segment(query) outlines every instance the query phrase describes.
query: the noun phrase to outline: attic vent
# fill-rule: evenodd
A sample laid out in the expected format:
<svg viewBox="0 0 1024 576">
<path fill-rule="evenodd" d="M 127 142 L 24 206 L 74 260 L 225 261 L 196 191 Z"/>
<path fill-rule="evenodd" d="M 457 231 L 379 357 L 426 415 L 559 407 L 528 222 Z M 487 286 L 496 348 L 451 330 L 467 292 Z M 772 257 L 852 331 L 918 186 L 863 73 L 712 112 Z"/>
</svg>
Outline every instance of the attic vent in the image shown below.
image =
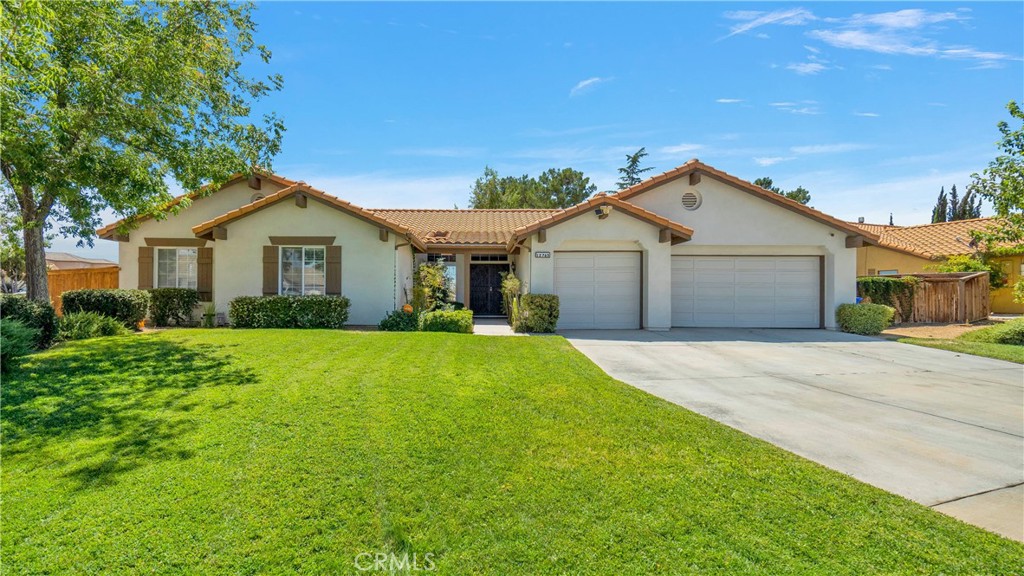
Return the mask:
<svg viewBox="0 0 1024 576">
<path fill-rule="evenodd" d="M 702 201 L 702 197 L 699 192 L 693 191 L 687 191 L 682 196 L 682 205 L 687 210 L 695 210 L 700 207 Z"/>
<path fill-rule="evenodd" d="M 261 193 L 256 193 L 252 195 L 250 199 L 250 203 L 258 201 L 264 199 L 265 196 Z"/>
<path fill-rule="evenodd" d="M 428 237 L 437 238 L 446 238 L 451 233 L 448 231 L 434 231 L 429 233 L 428 232 Z"/>
</svg>

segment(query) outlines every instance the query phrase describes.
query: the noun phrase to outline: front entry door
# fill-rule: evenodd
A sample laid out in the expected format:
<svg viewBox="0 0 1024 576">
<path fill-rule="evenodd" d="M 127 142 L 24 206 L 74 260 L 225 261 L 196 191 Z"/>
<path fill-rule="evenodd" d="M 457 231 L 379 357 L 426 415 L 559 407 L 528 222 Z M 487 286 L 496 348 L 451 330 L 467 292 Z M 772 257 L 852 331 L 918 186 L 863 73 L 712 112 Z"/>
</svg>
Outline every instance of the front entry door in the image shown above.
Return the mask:
<svg viewBox="0 0 1024 576">
<path fill-rule="evenodd" d="M 506 264 L 470 264 L 470 297 L 469 306 L 475 316 L 496 315 L 502 315 L 501 296 L 501 272 L 506 271 L 508 267 Z"/>
</svg>

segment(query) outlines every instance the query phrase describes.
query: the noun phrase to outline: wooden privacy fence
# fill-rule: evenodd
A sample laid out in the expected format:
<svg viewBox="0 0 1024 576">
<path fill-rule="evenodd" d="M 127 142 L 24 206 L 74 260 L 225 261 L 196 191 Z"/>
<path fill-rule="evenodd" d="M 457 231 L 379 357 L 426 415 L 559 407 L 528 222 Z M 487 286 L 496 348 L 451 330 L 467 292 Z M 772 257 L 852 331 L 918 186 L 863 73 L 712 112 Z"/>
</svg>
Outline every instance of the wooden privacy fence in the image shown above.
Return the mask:
<svg viewBox="0 0 1024 576">
<path fill-rule="evenodd" d="M 913 310 L 910 319 L 902 319 L 906 323 L 967 323 L 988 319 L 990 312 L 990 289 L 988 272 L 964 272 L 966 273 L 903 274 L 921 279 L 914 292 Z"/>
<path fill-rule="evenodd" d="M 115 266 L 58 270 L 48 270 L 48 283 L 50 300 L 58 314 L 62 314 L 61 301 L 61 295 L 66 291 L 80 289 L 111 288 L 119 288 L 119 267 Z"/>
</svg>

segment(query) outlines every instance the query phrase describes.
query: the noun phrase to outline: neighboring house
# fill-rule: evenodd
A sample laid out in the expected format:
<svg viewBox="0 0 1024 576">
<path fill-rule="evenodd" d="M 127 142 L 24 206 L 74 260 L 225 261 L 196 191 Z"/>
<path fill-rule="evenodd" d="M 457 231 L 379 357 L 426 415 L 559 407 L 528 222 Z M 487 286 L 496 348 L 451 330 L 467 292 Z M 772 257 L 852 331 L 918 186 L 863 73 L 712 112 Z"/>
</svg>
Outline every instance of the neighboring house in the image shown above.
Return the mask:
<svg viewBox="0 0 1024 576">
<path fill-rule="evenodd" d="M 87 258 L 64 252 L 46 252 L 45 259 L 48 270 L 92 269 L 117 267 L 117 263 L 108 260 Z"/>
<path fill-rule="evenodd" d="M 972 255 L 983 251 L 972 240 L 971 232 L 987 230 L 995 224 L 995 218 L 972 219 L 913 226 L 895 226 L 859 223 L 853 225 L 879 237 L 878 245 L 867 245 L 857 250 L 857 276 L 889 275 L 934 272 L 934 267 L 951 255 Z M 995 313 L 1024 313 L 1024 304 L 1013 302 L 1012 287 L 1024 274 L 1024 256 L 1007 252 L 1009 245 L 1000 245 L 1001 250 L 989 255 L 989 261 L 1007 274 L 1008 286 L 991 292 L 991 310 Z"/>
<path fill-rule="evenodd" d="M 119 276 L 119 268 L 117 264 L 108 260 L 87 258 L 64 252 L 46 252 L 45 257 L 48 280 L 48 291 L 51 303 L 59 314 L 62 313 L 62 294 L 68 290 L 89 289 L 101 289 L 118 288 Z"/>
<path fill-rule="evenodd" d="M 521 278 L 525 292 L 558 294 L 560 298 L 560 328 L 642 328 L 661 330 L 676 326 L 834 327 L 834 307 L 855 300 L 856 248 L 878 236 L 694 160 L 614 195 L 599 195 L 566 210 L 410 210 L 361 208 L 302 183 L 269 174 L 233 179 L 208 196 L 193 195 L 192 205 L 173 217 L 113 223 L 97 231 L 102 238 L 120 241 L 121 287 L 183 286 L 195 288 L 223 314 L 237 295 L 342 293 L 352 301 L 350 323 L 369 326 L 410 299 L 414 265 L 425 260 L 444 260 L 455 282 L 457 298 L 479 315 L 500 314 L 500 272 L 512 270 Z"/>
</svg>

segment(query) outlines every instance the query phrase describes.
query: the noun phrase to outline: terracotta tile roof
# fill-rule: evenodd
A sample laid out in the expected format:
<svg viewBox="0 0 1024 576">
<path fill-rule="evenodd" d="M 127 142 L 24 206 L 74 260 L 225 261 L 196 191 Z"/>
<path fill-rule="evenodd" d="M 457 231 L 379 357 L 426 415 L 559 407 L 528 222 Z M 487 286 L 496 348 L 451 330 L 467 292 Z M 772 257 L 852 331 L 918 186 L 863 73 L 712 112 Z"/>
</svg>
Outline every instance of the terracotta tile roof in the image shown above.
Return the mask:
<svg viewBox="0 0 1024 576">
<path fill-rule="evenodd" d="M 383 218 L 370 211 L 311 187 L 302 181 L 256 201 L 226 213 L 193 227 L 192 232 L 198 237 L 210 234 L 214 228 L 223 225 L 278 202 L 291 198 L 299 194 L 304 194 L 309 198 L 315 199 L 370 223 L 386 228 L 408 239 L 420 250 L 425 250 L 426 246 L 413 233 L 409 228 Z"/>
<path fill-rule="evenodd" d="M 247 178 L 244 174 L 234 174 L 225 183 L 214 189 L 210 186 L 203 186 L 198 190 L 177 196 L 156 211 L 165 211 L 179 204 L 186 198 L 191 200 L 203 196 L 215 193 L 230 185 L 234 184 Z M 96 230 L 98 237 L 108 239 L 112 237 L 119 227 L 125 224 L 136 224 L 153 218 L 152 214 L 143 214 L 137 216 L 124 218 Z M 298 182 L 272 173 L 257 173 L 260 178 L 269 180 L 284 186 L 291 186 Z"/>
<path fill-rule="evenodd" d="M 855 226 L 848 222 L 841 220 L 792 200 L 780 194 L 775 193 L 710 166 L 695 158 L 676 168 L 613 194 L 620 199 L 625 200 L 662 184 L 682 177 L 695 172 L 704 174 L 787 209 L 852 235 L 865 237 L 871 244 L 877 241 L 877 234 Z"/>
<path fill-rule="evenodd" d="M 978 247 L 972 245 L 971 231 L 984 231 L 997 223 L 997 218 L 979 218 L 950 222 L 909 226 L 888 226 L 881 232 L 879 245 L 885 247 L 932 259 L 958 254 L 972 254 L 980 249 L 984 251 L 984 246 Z M 998 246 L 1009 247 L 1012 243 L 1003 243 Z"/>
<path fill-rule="evenodd" d="M 65 252 L 46 252 L 45 259 L 48 270 L 60 270 L 90 268 L 95 268 L 118 267 L 117 263 L 109 260 L 88 258 Z"/>
<path fill-rule="evenodd" d="M 590 211 L 605 205 L 609 205 L 637 218 L 670 231 L 675 239 L 684 240 L 689 240 L 693 233 L 692 229 L 618 198 L 614 195 L 602 195 L 598 194 L 583 202 L 563 210 L 558 210 L 542 219 L 526 225 L 516 230 L 506 245 L 511 250 L 515 243 L 540 229 L 555 225 L 560 222 Z"/>
<path fill-rule="evenodd" d="M 504 247 L 517 229 L 560 211 L 556 209 L 492 209 L 470 210 L 446 209 L 370 209 L 374 214 L 389 221 L 394 222 L 412 230 L 424 243 L 432 245 L 496 245 Z"/>
<path fill-rule="evenodd" d="M 877 224 L 854 222 L 849 223 L 863 230 L 865 230 L 873 234 L 879 235 L 888 229 L 895 228 L 896 226 L 884 224 Z"/>
</svg>

